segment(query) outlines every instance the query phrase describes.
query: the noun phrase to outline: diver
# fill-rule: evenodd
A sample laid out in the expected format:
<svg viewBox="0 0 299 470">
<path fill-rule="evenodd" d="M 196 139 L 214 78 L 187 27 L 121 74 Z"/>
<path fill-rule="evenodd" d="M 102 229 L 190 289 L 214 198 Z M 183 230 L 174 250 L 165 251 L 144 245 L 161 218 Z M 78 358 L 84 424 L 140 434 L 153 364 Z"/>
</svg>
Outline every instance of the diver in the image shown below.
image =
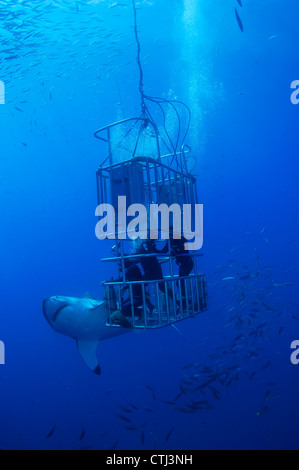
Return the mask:
<svg viewBox="0 0 299 470">
<path fill-rule="evenodd" d="M 170 240 L 171 254 L 175 257 L 177 266 L 179 267 L 179 277 L 187 277 L 192 272 L 194 265 L 193 259 L 189 254 L 189 250 L 185 250 L 185 245 L 187 241 L 183 235 L 180 239 L 173 239 L 173 231 L 169 234 L 171 235 Z M 166 246 L 166 247 L 168 251 L 168 246 Z"/>
<path fill-rule="evenodd" d="M 152 240 L 145 240 L 138 246 L 135 253 L 139 255 L 146 255 L 142 256 L 138 259 L 142 267 L 144 273 L 143 278 L 145 280 L 163 280 L 163 274 L 161 265 L 156 256 L 145 256 L 150 254 L 158 253 L 155 242 Z"/>
<path fill-rule="evenodd" d="M 112 322 L 120 325 L 124 323 L 128 324 L 129 323 L 126 317 L 132 317 L 132 305 L 133 307 L 134 316 L 139 314 L 139 321 L 143 316 L 143 308 L 142 310 L 143 303 L 142 286 L 138 281 L 142 281 L 143 277 L 140 269 L 137 264 L 128 259 L 124 259 L 125 277 L 126 282 L 133 282 L 137 281 L 136 284 L 132 284 L 132 298 L 129 290 L 128 296 L 124 299 L 122 294 L 121 304 L 120 309 L 117 307 L 115 290 L 112 288 L 115 298 L 115 302 L 111 304 L 114 305 L 113 311 L 111 319 Z M 111 250 L 116 254 L 120 246 L 118 242 Z M 130 285 L 128 284 L 123 288 L 123 292 L 130 289 Z M 123 277 L 122 277 L 113 282 L 123 282 Z M 122 274 L 122 266 L 120 263 L 120 271 Z M 109 293 L 110 299 L 111 297 L 111 293 Z"/>
<path fill-rule="evenodd" d="M 161 254 L 161 251 L 157 249 L 156 244 L 153 240 L 149 239 L 144 241 L 140 245 L 136 250 L 136 254 L 140 254 L 146 256 L 140 256 L 140 263 L 144 272 L 143 280 L 152 281 L 158 281 L 164 279 L 162 268 L 157 256 L 153 256 L 154 253 L 155 254 Z M 158 282 L 159 288 L 165 295 L 166 289 L 164 282 Z M 167 293 L 170 299 L 173 299 L 173 291 L 167 286 Z M 151 311 L 155 308 L 147 298 L 148 305 Z M 147 257 L 146 255 L 152 255 Z"/>
<path fill-rule="evenodd" d="M 185 250 L 185 244 L 187 241 L 183 235 L 180 239 L 174 239 L 173 234 L 173 227 L 170 227 L 169 233 L 170 239 L 170 255 L 175 258 L 177 264 L 179 268 L 179 277 L 188 277 L 192 271 L 194 267 L 194 263 L 192 258 L 189 254 L 189 250 Z M 186 306 L 186 292 L 184 279 L 180 281 L 182 299 L 183 301 L 183 308 L 187 307 Z M 164 247 L 160 252 L 165 254 L 169 252 L 169 245 L 168 240 Z"/>
<path fill-rule="evenodd" d="M 124 262 L 125 266 L 125 278 L 127 282 L 142 281 L 143 277 L 140 269 L 137 264 L 134 263 L 127 259 L 126 258 Z M 134 310 L 134 314 L 138 314 L 138 308 L 142 306 L 143 304 L 142 285 L 138 283 L 132 285 L 133 306 Z M 132 315 L 132 308 L 131 295 L 129 294 L 127 298 L 122 302 L 122 312 L 126 317 Z"/>
</svg>

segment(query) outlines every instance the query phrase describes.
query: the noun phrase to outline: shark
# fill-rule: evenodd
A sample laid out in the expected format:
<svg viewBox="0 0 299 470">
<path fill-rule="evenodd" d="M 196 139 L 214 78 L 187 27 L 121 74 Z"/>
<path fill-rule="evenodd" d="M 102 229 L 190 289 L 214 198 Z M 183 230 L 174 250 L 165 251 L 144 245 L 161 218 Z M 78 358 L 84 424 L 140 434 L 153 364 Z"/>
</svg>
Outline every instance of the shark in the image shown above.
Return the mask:
<svg viewBox="0 0 299 470">
<path fill-rule="evenodd" d="M 130 324 L 123 315 L 119 313 L 117 327 L 112 327 L 106 326 L 107 311 L 104 301 L 100 301 L 87 297 L 81 298 L 57 296 L 53 296 L 43 301 L 43 313 L 50 326 L 57 332 L 72 338 L 76 340 L 79 353 L 86 364 L 96 375 L 101 375 L 101 368 L 96 353 L 98 345 L 102 341 L 130 332 Z"/>
</svg>

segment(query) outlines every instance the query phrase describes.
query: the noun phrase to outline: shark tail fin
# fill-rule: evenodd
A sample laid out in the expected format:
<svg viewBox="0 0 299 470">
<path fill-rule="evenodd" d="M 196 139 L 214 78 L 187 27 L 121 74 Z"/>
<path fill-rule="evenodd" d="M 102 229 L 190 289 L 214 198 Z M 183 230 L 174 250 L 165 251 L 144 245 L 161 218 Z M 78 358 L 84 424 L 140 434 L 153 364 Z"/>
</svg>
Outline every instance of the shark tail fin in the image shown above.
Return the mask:
<svg viewBox="0 0 299 470">
<path fill-rule="evenodd" d="M 101 370 L 96 353 L 97 345 L 98 347 L 99 341 L 97 340 L 77 340 L 77 344 L 78 350 L 83 360 L 86 364 L 96 375 L 100 375 L 101 374 Z"/>
</svg>

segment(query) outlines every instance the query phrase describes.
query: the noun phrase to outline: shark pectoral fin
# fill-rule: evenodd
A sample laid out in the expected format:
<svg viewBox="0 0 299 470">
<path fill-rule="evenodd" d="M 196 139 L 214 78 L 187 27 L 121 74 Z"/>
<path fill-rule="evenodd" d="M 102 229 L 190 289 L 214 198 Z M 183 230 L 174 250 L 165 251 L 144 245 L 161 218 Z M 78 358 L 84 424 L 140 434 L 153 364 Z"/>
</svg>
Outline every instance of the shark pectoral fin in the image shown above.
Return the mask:
<svg viewBox="0 0 299 470">
<path fill-rule="evenodd" d="M 83 360 L 86 364 L 95 374 L 100 375 L 101 373 L 101 369 L 97 358 L 96 351 L 99 341 L 95 340 L 77 340 L 77 344 L 78 350 Z"/>
</svg>

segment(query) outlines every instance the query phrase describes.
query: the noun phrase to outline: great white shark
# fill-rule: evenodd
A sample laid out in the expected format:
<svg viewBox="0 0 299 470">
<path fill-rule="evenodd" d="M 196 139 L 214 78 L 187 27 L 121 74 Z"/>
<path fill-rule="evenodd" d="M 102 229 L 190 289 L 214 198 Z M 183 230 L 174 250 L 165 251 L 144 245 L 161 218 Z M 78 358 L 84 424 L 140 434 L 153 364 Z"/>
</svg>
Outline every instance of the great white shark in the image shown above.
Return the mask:
<svg viewBox="0 0 299 470">
<path fill-rule="evenodd" d="M 95 374 L 100 375 L 101 370 L 96 353 L 97 347 L 101 341 L 115 337 L 130 332 L 129 324 L 124 317 L 120 315 L 121 324 L 126 327 L 107 327 L 106 324 L 107 313 L 104 301 L 98 301 L 92 298 L 80 298 L 56 296 L 43 300 L 43 312 L 46 319 L 52 328 L 57 332 L 73 338 L 77 341 L 77 346 L 80 354 L 85 363 Z"/>
</svg>

